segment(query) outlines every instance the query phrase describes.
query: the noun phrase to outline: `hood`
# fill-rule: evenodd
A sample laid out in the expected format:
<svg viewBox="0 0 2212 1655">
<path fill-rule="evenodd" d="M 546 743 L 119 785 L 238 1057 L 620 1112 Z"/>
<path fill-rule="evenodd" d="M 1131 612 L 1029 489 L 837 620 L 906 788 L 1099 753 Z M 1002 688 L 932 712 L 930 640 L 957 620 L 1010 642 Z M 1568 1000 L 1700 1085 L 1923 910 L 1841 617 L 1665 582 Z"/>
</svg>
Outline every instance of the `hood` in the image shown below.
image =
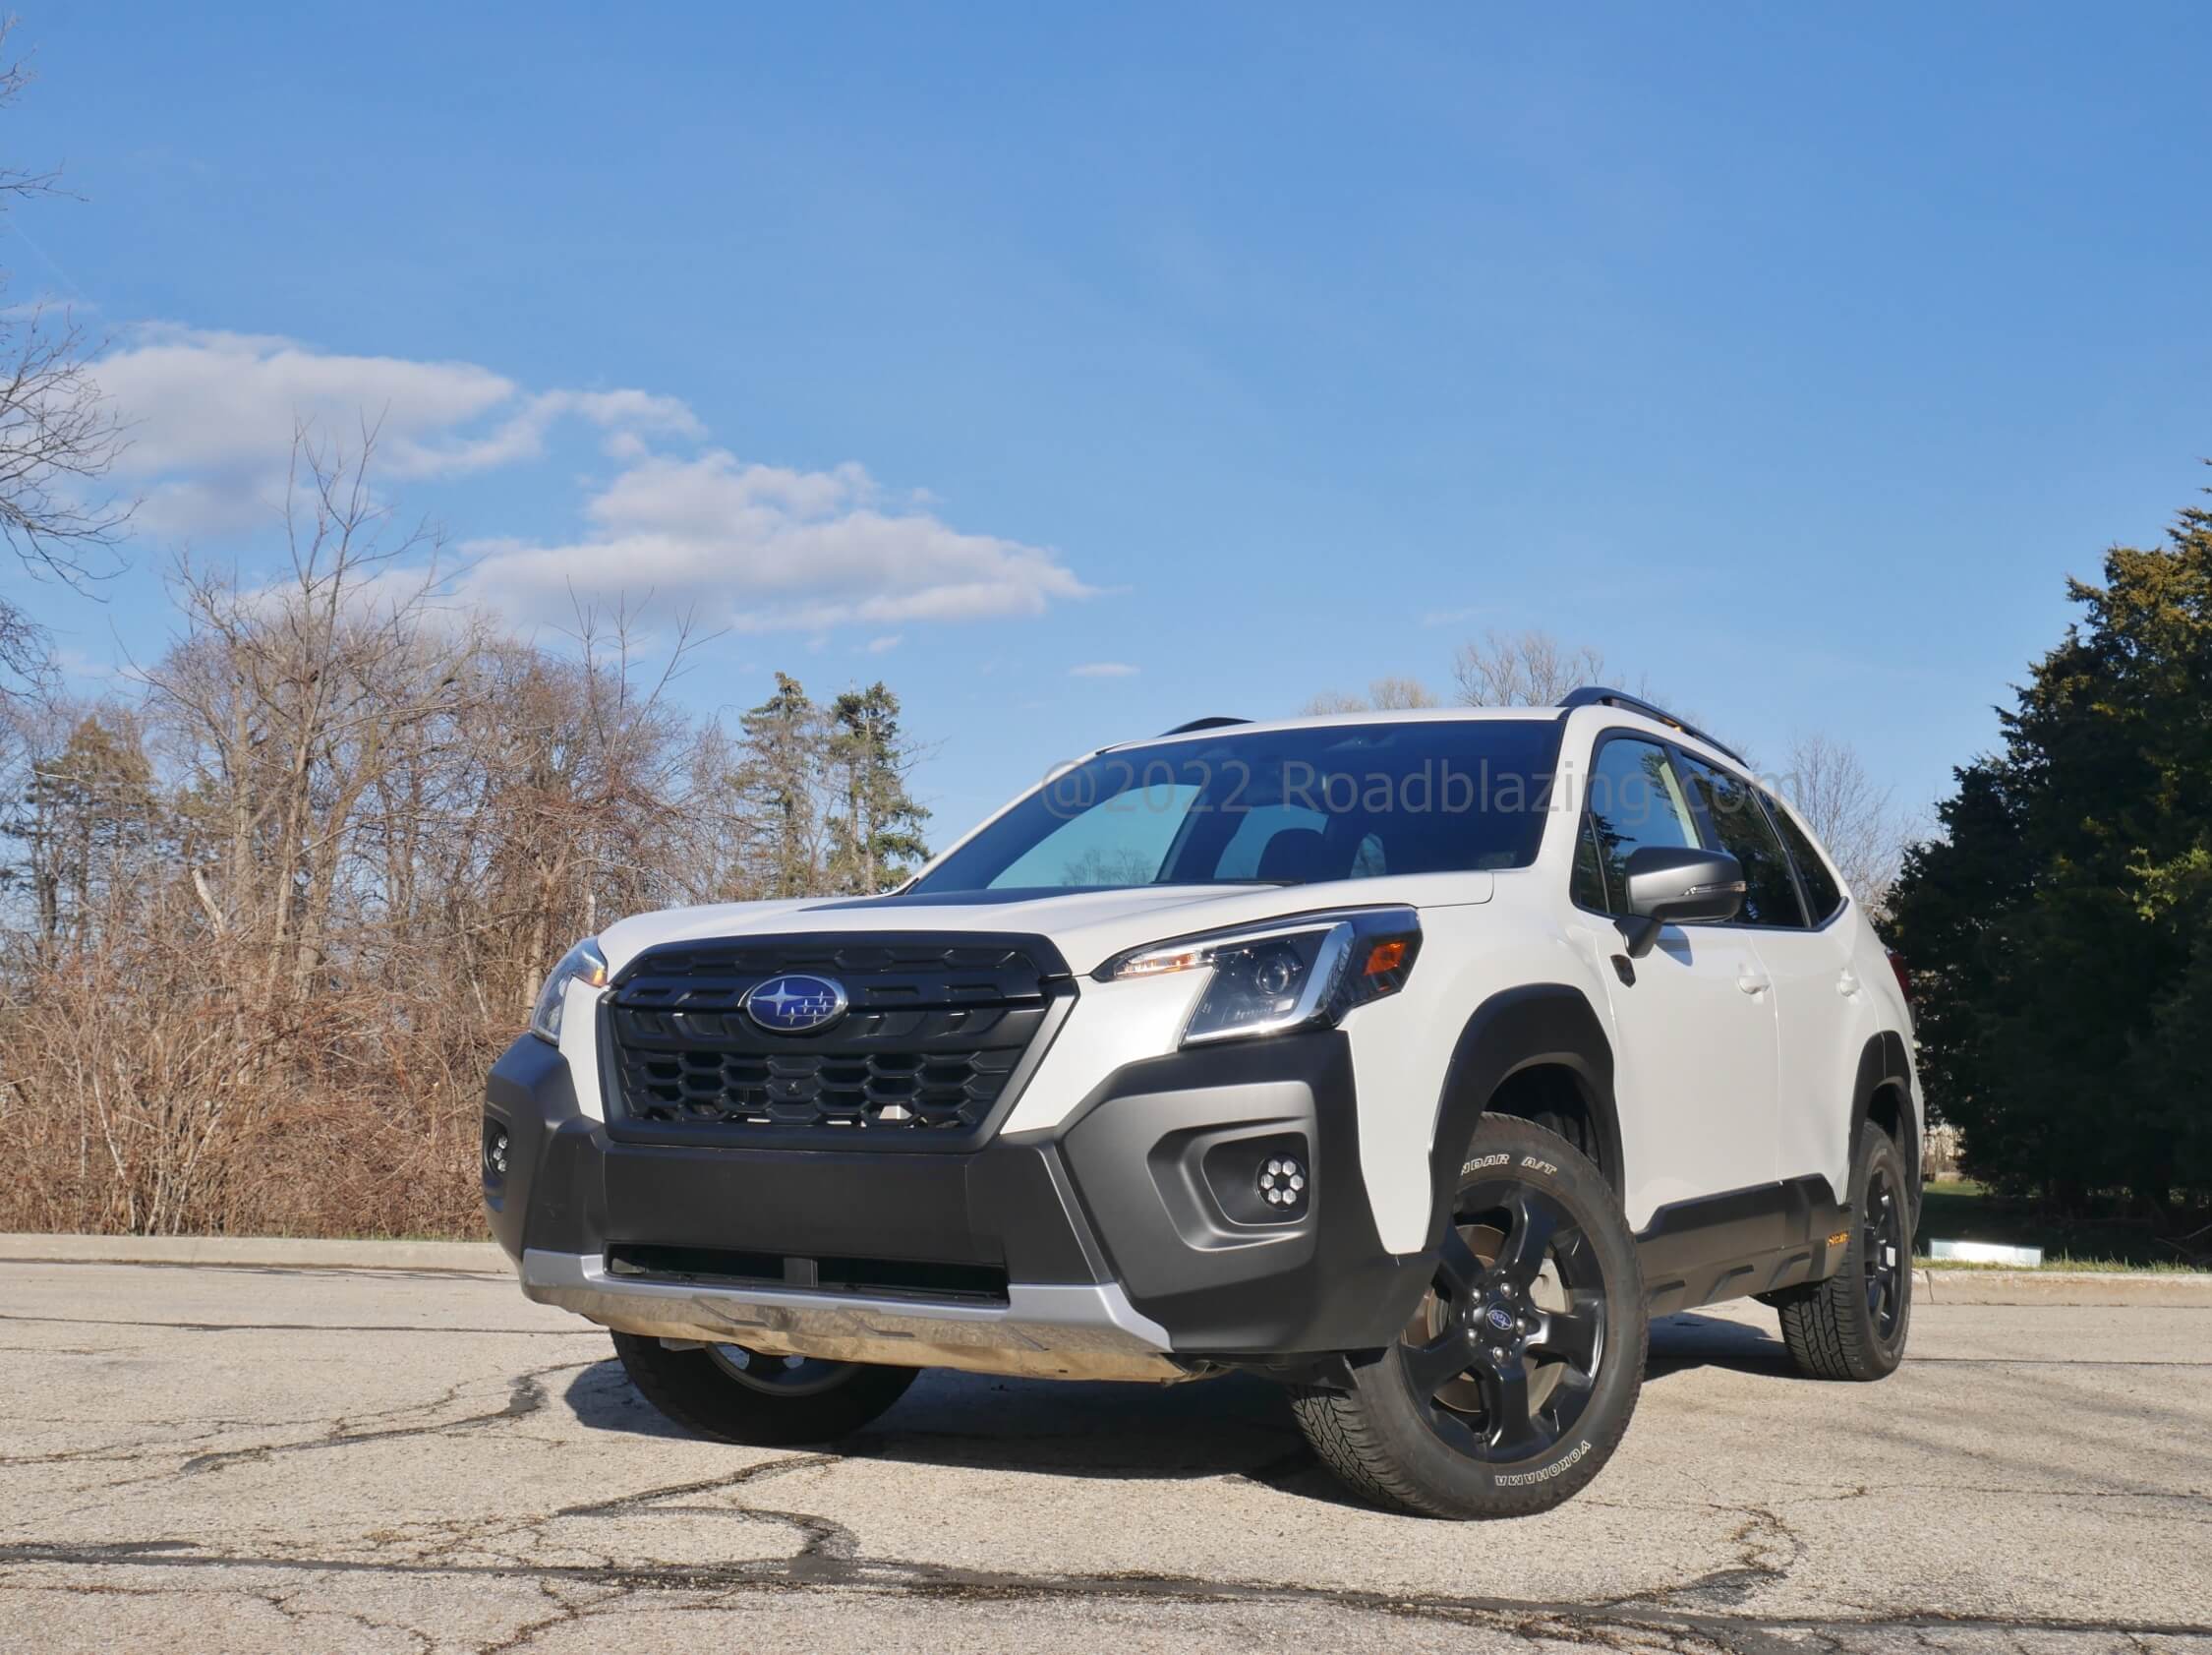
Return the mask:
<svg viewBox="0 0 2212 1655">
<path fill-rule="evenodd" d="M 1291 886 L 1165 886 L 1047 892 L 990 892 L 792 900 L 676 909 L 634 916 L 609 927 L 599 939 L 611 970 L 618 973 L 641 950 L 666 943 L 747 936 L 834 933 L 874 936 L 900 932 L 1019 933 L 1046 936 L 1077 975 L 1086 974 L 1117 953 L 1186 934 L 1329 909 L 1400 903 L 1418 907 L 1456 906 L 1489 901 L 1493 880 L 1487 872 L 1360 879 Z"/>
</svg>

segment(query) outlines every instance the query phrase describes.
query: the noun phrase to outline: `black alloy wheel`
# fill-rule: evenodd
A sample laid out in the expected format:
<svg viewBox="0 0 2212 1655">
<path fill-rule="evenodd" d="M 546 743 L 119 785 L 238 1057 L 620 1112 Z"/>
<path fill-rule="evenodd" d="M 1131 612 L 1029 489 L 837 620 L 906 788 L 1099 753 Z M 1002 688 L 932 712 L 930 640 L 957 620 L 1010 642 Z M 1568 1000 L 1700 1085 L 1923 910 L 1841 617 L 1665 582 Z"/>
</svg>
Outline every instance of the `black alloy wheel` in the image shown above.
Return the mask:
<svg viewBox="0 0 2212 1655">
<path fill-rule="evenodd" d="M 1890 1182 L 1887 1168 L 1876 1166 L 1869 1179 L 1861 1220 L 1861 1258 L 1869 1316 L 1876 1336 L 1885 1341 L 1893 1339 L 1903 1308 L 1906 1289 L 1903 1279 L 1905 1271 L 1903 1206 Z"/>
<path fill-rule="evenodd" d="M 1476 1128 L 1442 1220 L 1432 1277 L 1406 1328 L 1382 1350 L 1351 1354 L 1342 1382 L 1295 1389 L 1293 1409 L 1315 1451 L 1356 1493 L 1380 1506 L 1426 1516 L 1465 1518 L 1527 1515 L 1558 1505 L 1586 1486 L 1607 1462 L 1632 1417 L 1642 1379 L 1648 1326 L 1638 1255 L 1618 1197 L 1595 1163 L 1562 1138 L 1529 1120 L 1484 1116 Z"/>
<path fill-rule="evenodd" d="M 1401 1369 L 1431 1429 L 1456 1451 L 1485 1461 L 1518 1461 L 1542 1452 L 1574 1429 L 1589 1403 L 1605 1349 L 1606 1312 L 1602 1271 L 1575 1215 L 1543 1189 L 1503 1177 L 1474 1184 L 1460 1191 L 1433 1283 L 1401 1340 Z"/>
</svg>

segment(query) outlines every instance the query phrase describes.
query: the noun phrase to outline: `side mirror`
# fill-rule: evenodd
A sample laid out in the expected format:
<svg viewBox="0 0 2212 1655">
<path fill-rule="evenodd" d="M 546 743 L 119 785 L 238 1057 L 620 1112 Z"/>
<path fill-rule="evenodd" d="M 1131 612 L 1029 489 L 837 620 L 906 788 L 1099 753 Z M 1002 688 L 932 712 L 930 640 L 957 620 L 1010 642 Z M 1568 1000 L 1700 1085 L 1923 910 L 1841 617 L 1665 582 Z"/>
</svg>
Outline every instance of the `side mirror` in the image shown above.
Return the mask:
<svg viewBox="0 0 2212 1655">
<path fill-rule="evenodd" d="M 1739 860 L 1725 854 L 1686 848 L 1647 846 L 1630 855 L 1626 868 L 1628 916 L 1619 920 L 1631 959 L 1648 955 L 1662 927 L 1670 923 L 1726 921 L 1739 913 L 1747 886 Z"/>
</svg>

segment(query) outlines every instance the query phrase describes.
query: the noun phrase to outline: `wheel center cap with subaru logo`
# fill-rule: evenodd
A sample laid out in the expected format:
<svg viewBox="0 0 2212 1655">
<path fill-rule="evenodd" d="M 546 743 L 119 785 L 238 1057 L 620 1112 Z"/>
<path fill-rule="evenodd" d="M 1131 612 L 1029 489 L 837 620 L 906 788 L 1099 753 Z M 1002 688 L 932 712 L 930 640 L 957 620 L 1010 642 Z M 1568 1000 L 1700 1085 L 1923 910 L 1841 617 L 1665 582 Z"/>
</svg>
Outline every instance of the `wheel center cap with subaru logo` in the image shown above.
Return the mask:
<svg viewBox="0 0 2212 1655">
<path fill-rule="evenodd" d="M 1515 1325 L 1515 1319 L 1510 1312 L 1503 1307 L 1494 1305 L 1487 1311 L 1487 1319 L 1493 1328 L 1502 1331 L 1512 1330 Z"/>
<path fill-rule="evenodd" d="M 741 1006 L 756 1024 L 772 1032 L 793 1034 L 819 1030 L 839 1020 L 848 1008 L 848 997 L 843 985 L 833 979 L 803 975 L 786 975 L 758 984 L 745 995 Z"/>
</svg>

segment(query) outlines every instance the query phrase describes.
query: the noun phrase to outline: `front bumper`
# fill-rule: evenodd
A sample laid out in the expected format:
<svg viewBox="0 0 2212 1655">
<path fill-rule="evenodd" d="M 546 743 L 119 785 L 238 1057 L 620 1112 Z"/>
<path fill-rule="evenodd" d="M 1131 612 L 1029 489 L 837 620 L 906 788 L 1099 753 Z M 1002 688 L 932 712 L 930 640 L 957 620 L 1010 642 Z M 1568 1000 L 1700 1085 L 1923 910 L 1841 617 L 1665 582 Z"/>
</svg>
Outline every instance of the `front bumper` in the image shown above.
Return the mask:
<svg viewBox="0 0 2212 1655">
<path fill-rule="evenodd" d="M 1407 1323 L 1430 1273 L 1423 1260 L 1384 1251 L 1364 1192 L 1349 1043 L 1336 1032 L 1318 1032 L 1178 1053 L 1126 1065 L 1051 1132 L 1003 1134 L 970 1153 L 847 1152 L 622 1142 L 578 1108 L 567 1066 L 555 1050 L 526 1035 L 499 1060 L 488 1087 L 487 1129 L 507 1134 L 505 1174 L 486 1179 L 493 1232 L 518 1264 L 526 1293 L 620 1330 L 832 1358 L 1072 1378 L 1172 1380 L 1222 1363 L 1274 1365 L 1388 1343 Z M 1227 1188 L 1252 1156 L 1301 1144 L 1310 1199 L 1294 1218 L 1258 1217 Z"/>
</svg>

